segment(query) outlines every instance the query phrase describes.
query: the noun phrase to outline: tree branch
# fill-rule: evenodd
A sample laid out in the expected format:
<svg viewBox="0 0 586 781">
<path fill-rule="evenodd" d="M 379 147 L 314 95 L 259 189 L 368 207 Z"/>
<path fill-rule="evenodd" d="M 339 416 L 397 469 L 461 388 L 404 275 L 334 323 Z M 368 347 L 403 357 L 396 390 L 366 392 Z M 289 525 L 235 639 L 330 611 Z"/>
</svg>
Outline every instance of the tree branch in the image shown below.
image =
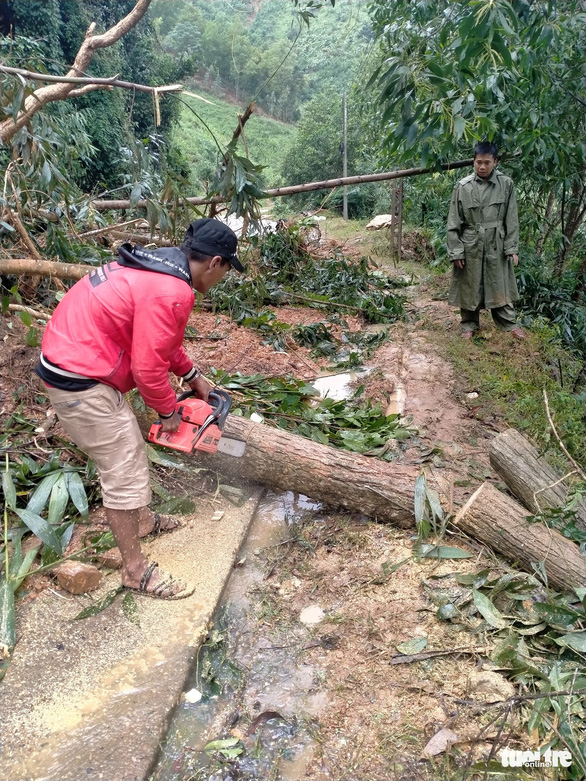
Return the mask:
<svg viewBox="0 0 586 781">
<path fill-rule="evenodd" d="M 34 258 L 4 258 L 0 260 L 0 274 L 5 275 L 20 275 L 27 274 L 33 276 L 39 276 L 56 277 L 60 279 L 79 280 L 94 268 L 93 266 L 41 260 L 37 260 Z"/>
<path fill-rule="evenodd" d="M 18 75 L 31 80 L 62 84 L 97 85 L 93 88 L 99 88 L 118 87 L 150 93 L 159 92 L 177 92 L 182 91 L 184 85 L 178 84 L 156 87 L 129 82 L 118 79 L 117 76 L 105 78 L 86 76 L 60 76 L 38 73 L 18 68 L 0 65 L 0 72 L 11 74 Z M 75 94 L 70 91 L 69 96 Z"/>
<path fill-rule="evenodd" d="M 414 168 L 397 171 L 353 176 L 270 189 L 265 191 L 265 197 L 281 197 L 293 194 L 323 189 L 332 189 L 339 186 L 365 183 L 369 182 L 390 180 L 426 174 L 438 170 L 452 170 L 470 166 L 473 162 L 472 158 L 441 165 L 438 169 L 429 167 L 425 168 Z M 130 200 L 93 200 L 92 205 L 99 211 L 122 209 L 127 209 L 133 206 L 144 207 L 148 204 L 145 200 L 140 200 L 135 204 L 131 204 Z M 223 203 L 227 201 L 220 196 L 202 197 L 189 197 L 184 200 L 192 205 L 204 205 L 214 203 Z"/>
<path fill-rule="evenodd" d="M 132 11 L 115 25 L 104 33 L 96 36 L 92 34 L 96 26 L 94 21 L 90 26 L 66 78 L 85 78 L 85 73 L 96 49 L 105 48 L 112 45 L 139 22 L 148 10 L 151 0 L 138 0 Z M 71 93 L 76 91 L 75 83 L 61 81 L 59 83 L 39 88 L 25 99 L 23 109 L 18 112 L 16 119 L 10 117 L 0 124 L 0 140 L 5 143 L 12 139 L 16 133 L 30 121 L 32 117 L 48 103 L 63 100 L 70 97 Z"/>
</svg>

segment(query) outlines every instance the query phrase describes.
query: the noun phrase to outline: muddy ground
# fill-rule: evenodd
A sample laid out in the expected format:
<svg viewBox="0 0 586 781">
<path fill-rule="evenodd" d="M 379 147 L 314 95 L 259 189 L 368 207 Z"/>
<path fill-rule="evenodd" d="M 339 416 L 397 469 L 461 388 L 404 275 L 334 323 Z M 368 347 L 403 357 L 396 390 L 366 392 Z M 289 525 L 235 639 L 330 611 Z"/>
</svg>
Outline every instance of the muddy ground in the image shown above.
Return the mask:
<svg viewBox="0 0 586 781">
<path fill-rule="evenodd" d="M 317 524 L 311 514 L 298 524 L 294 541 L 266 552 L 263 582 L 255 584 L 249 597 L 259 637 L 273 634 L 275 647 L 289 634 L 299 663 L 320 671 L 310 688 L 323 694 L 317 712 L 309 715 L 316 743 L 298 777 L 316 779 L 449 778 L 457 765 L 468 766 L 491 751 L 496 729 L 490 722 L 494 714 L 473 703 L 506 698 L 513 692 L 499 673 L 488 674 L 482 651 L 487 641 L 473 621 L 468 631 L 437 619 L 439 589 L 458 589 L 453 574 L 489 567 L 500 569 L 506 566 L 473 541 L 450 537 L 449 543 L 473 552 L 473 558 L 463 561 L 429 561 L 413 559 L 413 536 L 359 516 L 325 512 Z M 457 317 L 442 298 L 448 281 L 411 262 L 399 268 L 379 253 L 390 274 L 412 276 L 414 284 L 407 289 L 407 322 L 392 325 L 389 338 L 368 362 L 373 371 L 364 381 L 366 397 L 388 403 L 398 396 L 404 401 L 403 414 L 417 430 L 400 453 L 403 461 L 417 464 L 454 489 L 454 500 L 458 505 L 487 477 L 496 480 L 488 464 L 488 441 L 507 425 L 496 417 L 485 419 L 474 389 L 462 384 L 445 358 L 447 343 L 458 338 Z M 190 320 L 193 338 L 186 340 L 186 350 L 205 374 L 213 367 L 231 372 L 272 375 L 290 374 L 310 380 L 327 370 L 327 359 L 314 360 L 306 349 L 298 346 L 281 353 L 262 343 L 262 337 L 220 315 L 196 310 Z M 16 316 L 3 316 L 3 415 L 22 403 L 25 413 L 45 421 L 47 413 L 43 390 L 32 371 L 39 350 L 26 346 L 26 329 Z M 399 644 L 426 636 L 428 650 L 460 649 L 454 653 L 408 664 L 392 664 Z M 293 324 L 310 324 L 321 318 L 314 309 L 285 307 L 275 310 L 278 320 Z M 423 754 L 427 742 L 445 727 L 455 732 L 456 746 L 433 757 Z M 489 329 L 493 350 L 524 352 L 530 361 L 532 344 L 512 345 L 508 336 Z M 302 609 L 317 604 L 324 612 L 324 619 L 313 628 L 299 623 Z M 240 719 L 245 726 L 254 720 L 255 710 L 243 703 Z M 34 440 L 40 451 L 50 452 L 53 443 L 42 434 Z M 182 764 L 174 777 L 183 781 L 196 777 Z M 215 737 L 241 727 L 214 724 Z M 509 722 L 510 745 L 514 747 L 518 728 Z M 353 330 L 364 328 L 359 318 L 346 318 Z M 363 236 L 363 249 L 372 253 L 372 239 Z M 60 434 L 58 423 L 48 435 Z"/>
</svg>

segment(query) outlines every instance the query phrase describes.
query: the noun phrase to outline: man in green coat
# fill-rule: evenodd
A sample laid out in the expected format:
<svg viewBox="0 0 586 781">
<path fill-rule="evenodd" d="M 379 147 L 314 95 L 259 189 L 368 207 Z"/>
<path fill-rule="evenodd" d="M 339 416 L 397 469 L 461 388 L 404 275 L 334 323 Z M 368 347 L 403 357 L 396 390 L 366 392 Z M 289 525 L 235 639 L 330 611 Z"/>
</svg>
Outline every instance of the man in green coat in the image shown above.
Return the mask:
<svg viewBox="0 0 586 781">
<path fill-rule="evenodd" d="M 481 141 L 474 148 L 474 173 L 460 180 L 453 189 L 447 225 L 447 241 L 449 257 L 453 264 L 448 302 L 461 310 L 461 336 L 469 340 L 479 329 L 480 309 L 490 309 L 494 321 L 498 327 L 521 339 L 526 335 L 517 324 L 513 302 L 519 298 L 514 270 L 518 262 L 518 245 L 519 229 L 516 196 L 513 181 L 496 169 L 498 154 L 495 144 Z"/>
</svg>

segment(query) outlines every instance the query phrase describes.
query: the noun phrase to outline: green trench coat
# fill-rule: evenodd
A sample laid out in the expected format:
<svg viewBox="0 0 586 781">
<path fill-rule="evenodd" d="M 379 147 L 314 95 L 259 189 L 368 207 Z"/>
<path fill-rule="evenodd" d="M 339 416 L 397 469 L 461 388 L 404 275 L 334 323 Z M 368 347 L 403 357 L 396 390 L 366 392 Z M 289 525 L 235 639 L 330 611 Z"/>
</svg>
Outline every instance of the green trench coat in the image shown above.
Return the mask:
<svg viewBox="0 0 586 781">
<path fill-rule="evenodd" d="M 480 179 L 475 173 L 460 180 L 455 187 L 451 199 L 447 228 L 447 243 L 450 260 L 465 259 L 464 269 L 453 267 L 448 302 L 460 308 L 472 311 L 478 308 L 494 309 L 516 301 L 519 297 L 511 255 L 517 254 L 519 230 L 516 196 L 513 181 L 495 169 L 486 180 Z"/>
</svg>

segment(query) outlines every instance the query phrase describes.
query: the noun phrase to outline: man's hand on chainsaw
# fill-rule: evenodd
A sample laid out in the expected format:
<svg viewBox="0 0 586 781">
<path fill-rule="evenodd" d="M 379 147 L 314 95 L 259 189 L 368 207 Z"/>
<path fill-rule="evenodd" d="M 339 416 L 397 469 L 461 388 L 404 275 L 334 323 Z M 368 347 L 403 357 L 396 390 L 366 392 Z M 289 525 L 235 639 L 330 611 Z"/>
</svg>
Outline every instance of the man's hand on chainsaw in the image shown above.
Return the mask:
<svg viewBox="0 0 586 781">
<path fill-rule="evenodd" d="M 197 397 L 207 402 L 209 394 L 213 387 L 202 375 L 201 375 L 188 383 L 191 388 L 194 392 Z"/>
<path fill-rule="evenodd" d="M 160 420 L 162 431 L 170 433 L 177 430 L 182 420 L 181 416 L 175 411 L 172 416 L 168 418 L 161 418 Z"/>
</svg>

